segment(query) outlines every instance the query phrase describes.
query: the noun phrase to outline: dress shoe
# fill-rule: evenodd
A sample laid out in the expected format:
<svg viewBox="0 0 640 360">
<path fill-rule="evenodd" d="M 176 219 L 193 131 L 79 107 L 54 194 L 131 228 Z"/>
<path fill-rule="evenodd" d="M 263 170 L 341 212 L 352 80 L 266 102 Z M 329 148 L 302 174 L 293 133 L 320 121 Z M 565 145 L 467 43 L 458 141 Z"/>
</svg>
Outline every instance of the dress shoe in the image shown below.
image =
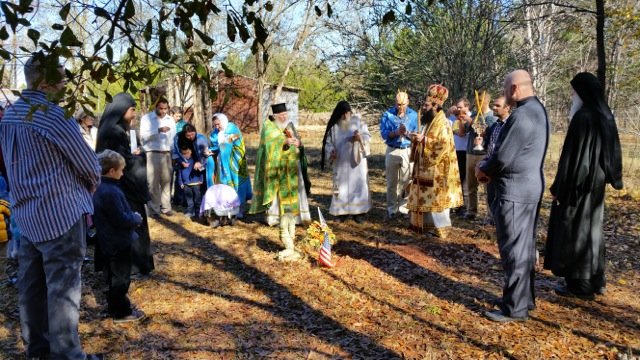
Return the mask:
<svg viewBox="0 0 640 360">
<path fill-rule="evenodd" d="M 487 318 L 493 321 L 502 323 L 513 322 L 523 322 L 528 320 L 528 316 L 520 317 L 513 317 L 506 315 L 501 311 L 485 311 L 484 314 Z"/>
<path fill-rule="evenodd" d="M 474 220 L 476 219 L 476 215 L 472 213 L 467 212 L 464 216 L 464 219 L 469 220 Z"/>
<path fill-rule="evenodd" d="M 607 290 L 606 286 L 602 286 L 602 287 L 597 288 L 595 291 L 596 294 L 601 295 L 605 295 L 607 291 Z"/>
<path fill-rule="evenodd" d="M 554 289 L 554 290 L 557 295 L 565 297 L 571 297 L 580 299 L 585 300 L 594 300 L 595 296 L 592 294 L 577 294 L 572 292 L 565 286 L 559 286 Z"/>
</svg>

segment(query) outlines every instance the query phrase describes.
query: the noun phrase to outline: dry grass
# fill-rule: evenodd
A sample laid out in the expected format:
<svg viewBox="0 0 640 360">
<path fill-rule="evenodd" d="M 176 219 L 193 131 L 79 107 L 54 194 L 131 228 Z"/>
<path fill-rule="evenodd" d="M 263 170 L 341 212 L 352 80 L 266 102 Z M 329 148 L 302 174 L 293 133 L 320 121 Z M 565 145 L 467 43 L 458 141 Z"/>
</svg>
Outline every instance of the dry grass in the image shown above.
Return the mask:
<svg viewBox="0 0 640 360">
<path fill-rule="evenodd" d="M 157 270 L 151 280 L 133 282 L 130 291 L 131 299 L 150 316 L 140 324 L 116 326 L 104 316 L 105 300 L 98 277 L 86 267 L 80 330 L 84 346 L 90 352 L 109 352 L 109 359 L 228 359 L 263 358 L 290 359 L 378 358 L 445 359 L 603 359 L 615 359 L 618 353 L 640 354 L 640 304 L 636 298 L 640 282 L 638 258 L 640 252 L 639 203 L 622 194 L 610 193 L 605 233 L 609 243 L 609 293 L 593 302 L 560 298 L 551 291 L 559 281 L 546 271 L 539 272 L 536 282 L 538 308 L 527 323 L 497 325 L 480 316 L 501 293 L 502 275 L 495 241 L 490 239 L 491 228 L 454 219 L 455 232 L 451 240 L 443 241 L 419 236 L 407 230 L 405 222 L 384 223 L 385 186 L 382 151 L 375 147 L 370 166 L 370 179 L 375 209 L 371 211 L 365 224 L 346 223 L 331 225 L 340 241 L 334 248 L 340 263 L 332 271 L 316 267 L 313 253 L 304 262 L 283 264 L 276 261 L 273 254 L 280 249 L 277 229 L 264 226 L 254 217 L 237 225 L 214 230 L 179 216 L 152 221 L 151 227 Z M 0 358 L 15 359 L 21 350 L 15 288 L 3 288 L 0 297 Z M 318 171 L 318 140 L 323 129 L 302 129 L 309 150 L 313 188 L 310 204 L 326 209 L 330 200 L 330 171 Z M 256 135 L 248 135 L 250 161 L 255 160 Z M 552 150 L 547 168 L 553 169 L 554 154 Z M 542 215 L 541 233 L 545 233 L 546 214 Z M 302 238 L 305 230 L 298 228 L 298 238 Z M 554 136 L 552 148 L 561 142 Z"/>
</svg>

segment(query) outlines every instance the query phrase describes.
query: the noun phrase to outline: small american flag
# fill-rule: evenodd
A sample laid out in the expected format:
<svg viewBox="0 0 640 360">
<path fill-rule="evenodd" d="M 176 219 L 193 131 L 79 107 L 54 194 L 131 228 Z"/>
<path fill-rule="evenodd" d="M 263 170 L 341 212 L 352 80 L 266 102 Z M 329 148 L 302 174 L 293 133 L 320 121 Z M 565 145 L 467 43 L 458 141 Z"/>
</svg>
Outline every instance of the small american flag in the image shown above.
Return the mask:
<svg viewBox="0 0 640 360">
<path fill-rule="evenodd" d="M 336 265 L 332 262 L 331 249 L 331 244 L 329 238 L 328 232 L 324 231 L 324 240 L 319 252 L 319 256 L 318 260 L 321 265 L 328 267 L 333 267 Z"/>
</svg>

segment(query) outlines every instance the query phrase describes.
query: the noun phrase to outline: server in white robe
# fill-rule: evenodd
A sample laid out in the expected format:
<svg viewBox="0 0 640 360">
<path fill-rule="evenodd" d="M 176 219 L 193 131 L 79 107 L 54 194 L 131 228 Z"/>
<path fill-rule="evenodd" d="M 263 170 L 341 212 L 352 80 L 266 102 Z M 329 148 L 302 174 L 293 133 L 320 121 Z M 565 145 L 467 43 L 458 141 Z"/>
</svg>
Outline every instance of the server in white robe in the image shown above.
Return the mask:
<svg viewBox="0 0 640 360">
<path fill-rule="evenodd" d="M 328 123 L 323 140 L 321 167 L 324 171 L 326 157 L 329 159 L 329 163 L 333 165 L 333 176 L 332 199 L 329 213 L 336 217 L 336 221 L 346 221 L 351 215 L 358 224 L 364 220 L 363 216 L 371 209 L 371 200 L 368 182 L 368 170 L 367 157 L 370 152 L 370 134 L 367 126 L 358 114 L 352 114 L 350 104 L 346 101 L 340 101 L 334 110 Z"/>
</svg>

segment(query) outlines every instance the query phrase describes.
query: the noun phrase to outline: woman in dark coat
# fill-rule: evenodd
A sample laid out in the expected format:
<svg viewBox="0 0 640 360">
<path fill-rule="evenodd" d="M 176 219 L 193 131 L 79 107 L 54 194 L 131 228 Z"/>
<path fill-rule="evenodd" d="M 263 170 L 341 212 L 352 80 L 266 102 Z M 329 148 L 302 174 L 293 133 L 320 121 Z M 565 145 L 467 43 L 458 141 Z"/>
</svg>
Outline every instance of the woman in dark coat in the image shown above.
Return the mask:
<svg viewBox="0 0 640 360">
<path fill-rule="evenodd" d="M 144 154 L 140 154 L 137 150 L 132 154 L 129 133 L 130 125 L 136 115 L 135 110 L 135 101 L 131 95 L 125 93 L 121 93 L 113 97 L 112 103 L 108 104 L 101 118 L 96 147 L 98 153 L 106 149 L 116 151 L 125 158 L 126 165 L 123 176 L 120 181 L 120 185 L 128 201 L 132 211 L 140 213 L 143 219 L 142 223 L 136 230 L 139 239 L 132 245 L 132 274 L 148 275 L 154 268 L 153 254 L 152 254 L 147 216 L 145 205 L 149 199 L 147 180 L 146 161 Z"/>
<path fill-rule="evenodd" d="M 611 184 L 614 189 L 622 189 L 622 161 L 620 141 L 614 117 L 606 102 L 602 88 L 596 77 L 590 73 L 580 73 L 570 82 L 575 91 L 574 108 L 579 108 L 572 117 L 561 154 L 555 179 L 550 189 L 554 199 L 551 211 L 544 267 L 551 270 L 555 275 L 565 277 L 567 287 L 560 287 L 555 290 L 560 295 L 593 298 L 594 293 L 605 293 L 605 239 L 603 233 L 603 223 L 605 190 L 606 184 Z"/>
</svg>

